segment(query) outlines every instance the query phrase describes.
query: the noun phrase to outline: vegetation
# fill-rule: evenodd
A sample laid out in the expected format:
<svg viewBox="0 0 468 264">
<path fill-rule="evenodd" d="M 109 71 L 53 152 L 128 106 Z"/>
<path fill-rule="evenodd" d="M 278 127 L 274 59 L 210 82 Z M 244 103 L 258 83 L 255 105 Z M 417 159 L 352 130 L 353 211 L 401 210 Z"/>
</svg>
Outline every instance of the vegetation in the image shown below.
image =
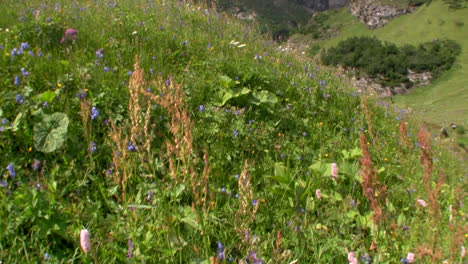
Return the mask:
<svg viewBox="0 0 468 264">
<path fill-rule="evenodd" d="M 412 122 L 406 112 L 364 97 L 349 89 L 341 78 L 279 51 L 256 31 L 205 6 L 177 1 L 43 1 L 9 1 L 0 4 L 0 157 L 0 260 L 4 263 L 114 263 L 131 262 L 184 263 L 289 263 L 297 259 L 301 263 L 342 263 L 358 259 L 368 263 L 409 262 L 414 256 L 420 263 L 463 262 L 461 253 L 466 232 L 466 172 L 462 162 L 439 147 L 433 136 Z"/>
<path fill-rule="evenodd" d="M 383 42 L 374 37 L 352 37 L 339 43 L 336 47 L 331 48 L 321 54 L 322 62 L 326 65 L 341 66 L 355 69 L 359 72 L 363 72 L 384 85 L 391 86 L 397 86 L 403 83 L 409 84 L 408 73 L 408 69 L 417 72 L 431 72 L 433 77 L 437 77 L 442 72 L 449 69 L 453 64 L 461 51 L 460 46 L 455 42 L 451 40 L 435 40 L 431 42 L 422 44 L 417 47 L 406 45 L 400 48 L 393 44 Z"/>
</svg>

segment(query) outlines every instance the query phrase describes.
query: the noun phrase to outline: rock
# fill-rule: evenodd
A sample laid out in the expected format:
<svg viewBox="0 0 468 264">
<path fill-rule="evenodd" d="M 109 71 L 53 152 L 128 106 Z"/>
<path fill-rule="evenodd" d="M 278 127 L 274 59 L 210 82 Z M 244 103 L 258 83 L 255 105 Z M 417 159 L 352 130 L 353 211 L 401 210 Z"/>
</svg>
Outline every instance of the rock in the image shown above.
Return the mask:
<svg viewBox="0 0 468 264">
<path fill-rule="evenodd" d="M 412 8 L 400 8 L 388 6 L 379 6 L 371 2 L 361 1 L 356 1 L 350 5 L 350 10 L 352 14 L 360 19 L 364 23 L 368 25 L 368 27 L 373 29 L 384 26 L 391 18 L 405 14 L 413 12 L 415 10 Z"/>
<path fill-rule="evenodd" d="M 420 73 L 414 72 L 409 69 L 408 70 L 408 74 L 407 76 L 408 78 L 414 85 L 419 86 L 428 85 L 430 84 L 432 79 L 432 75 L 431 72 L 424 72 Z"/>
<path fill-rule="evenodd" d="M 440 129 L 440 138 L 445 138 L 449 137 L 447 130 L 443 127 Z"/>
</svg>

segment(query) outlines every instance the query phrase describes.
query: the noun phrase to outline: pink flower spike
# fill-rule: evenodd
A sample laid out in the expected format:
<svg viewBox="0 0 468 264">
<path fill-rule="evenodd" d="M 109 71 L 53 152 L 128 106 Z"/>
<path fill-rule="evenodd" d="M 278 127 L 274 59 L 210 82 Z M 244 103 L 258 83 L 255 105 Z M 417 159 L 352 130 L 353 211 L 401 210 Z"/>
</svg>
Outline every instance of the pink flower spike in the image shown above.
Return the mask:
<svg viewBox="0 0 468 264">
<path fill-rule="evenodd" d="M 411 252 L 409 252 L 407 256 L 408 262 L 410 263 L 414 263 L 415 261 L 415 254 Z"/>
<path fill-rule="evenodd" d="M 355 253 L 352 251 L 348 253 L 348 258 L 349 264 L 357 264 L 358 262 L 355 256 Z"/>
<path fill-rule="evenodd" d="M 90 235 L 87 229 L 82 229 L 80 233 L 80 244 L 81 248 L 86 255 L 90 250 L 91 248 L 90 238 Z"/>
<path fill-rule="evenodd" d="M 461 258 L 464 259 L 466 255 L 466 250 L 464 246 L 461 246 Z"/>
<path fill-rule="evenodd" d="M 331 175 L 334 180 L 337 180 L 338 174 L 338 167 L 336 163 L 331 163 Z"/>
<path fill-rule="evenodd" d="M 317 189 L 315 193 L 316 193 L 317 200 L 318 198 L 320 200 L 322 196 L 321 191 L 320 189 Z"/>
<path fill-rule="evenodd" d="M 70 28 L 66 30 L 62 39 L 61 39 L 60 43 L 64 44 L 66 42 L 70 40 L 74 42 L 78 37 L 78 35 L 77 37 L 78 31 L 72 28 Z"/>
<path fill-rule="evenodd" d="M 427 205 L 427 204 L 424 200 L 420 199 L 417 200 L 417 201 L 422 207 L 426 207 Z"/>
</svg>

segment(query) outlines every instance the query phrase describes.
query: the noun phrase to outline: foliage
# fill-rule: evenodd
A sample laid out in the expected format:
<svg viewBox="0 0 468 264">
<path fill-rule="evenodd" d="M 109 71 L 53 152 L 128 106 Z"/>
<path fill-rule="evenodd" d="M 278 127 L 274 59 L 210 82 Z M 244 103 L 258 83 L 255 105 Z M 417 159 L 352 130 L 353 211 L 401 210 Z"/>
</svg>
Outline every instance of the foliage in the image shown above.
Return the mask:
<svg viewBox="0 0 468 264">
<path fill-rule="evenodd" d="M 322 54 L 322 62 L 327 65 L 340 65 L 347 68 L 352 68 L 358 71 L 366 74 L 387 86 L 396 86 L 402 83 L 408 83 L 407 73 L 407 69 L 417 72 L 422 72 L 429 71 L 436 77 L 442 72 L 448 70 L 456 60 L 456 56 L 460 54 L 461 50 L 460 46 L 455 42 L 451 40 L 435 40 L 432 42 L 422 44 L 417 47 L 406 45 L 400 48 L 393 44 L 383 42 L 373 37 L 353 37 L 339 43 L 336 47 L 331 48 Z"/>
<path fill-rule="evenodd" d="M 359 93 L 348 88 L 345 81 L 315 65 L 281 52 L 252 28 L 203 5 L 178 1 L 62 1 L 43 3 L 10 0 L 0 7 L 10 11 L 0 18 L 0 156 L 0 261 L 7 263 L 121 263 L 125 262 L 190 263 L 258 263 L 262 260 L 267 263 L 345 263 L 350 252 L 373 263 L 395 263 L 412 251 L 424 262 L 425 252 L 439 252 L 451 262 L 461 262 L 458 242 L 464 236 L 466 204 L 459 202 L 464 195 L 461 162 L 432 142 L 432 153 L 426 155 L 425 161 L 433 160 L 433 174 L 443 169 L 447 177 L 441 186 L 420 165 L 421 148 L 414 124 L 406 113 L 381 102 L 362 103 Z M 80 233 L 84 228 L 90 232 L 91 251 L 80 251 Z M 436 240 L 427 233 L 427 223 L 433 223 L 432 216 L 441 216 L 433 227 L 440 238 Z M 360 165 L 364 154 L 369 165 L 372 160 L 372 178 L 367 177 Z M 382 205 L 382 218 L 376 223 L 373 199 Z M 59 43 L 69 28 L 76 29 L 77 35 Z M 358 141 L 364 133 L 368 140 L 365 155 Z M 418 206 L 417 199 L 426 199 L 433 205 L 430 209 Z M 385 198 L 372 199 L 371 193 L 385 189 Z M 50 33 L 47 39 L 35 37 L 36 30 Z M 408 128 L 396 130 L 401 119 L 408 121 Z M 340 169 L 332 178 L 332 163 Z M 62 27 L 60 37 L 52 32 Z"/>
</svg>

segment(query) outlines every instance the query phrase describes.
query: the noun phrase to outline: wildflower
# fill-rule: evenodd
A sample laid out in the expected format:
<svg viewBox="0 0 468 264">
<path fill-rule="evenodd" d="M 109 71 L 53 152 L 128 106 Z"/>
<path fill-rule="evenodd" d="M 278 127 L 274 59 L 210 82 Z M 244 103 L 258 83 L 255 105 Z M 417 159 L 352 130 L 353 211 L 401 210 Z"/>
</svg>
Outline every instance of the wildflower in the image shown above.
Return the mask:
<svg viewBox="0 0 468 264">
<path fill-rule="evenodd" d="M 136 148 L 130 140 L 127 145 L 127 150 L 131 152 L 137 151 L 136 150 Z"/>
<path fill-rule="evenodd" d="M 348 258 L 349 264 L 357 264 L 358 262 L 355 256 L 355 253 L 351 251 L 351 252 L 348 253 Z"/>
<path fill-rule="evenodd" d="M 336 163 L 332 163 L 331 166 L 331 175 L 334 180 L 337 180 L 338 174 L 338 167 Z"/>
<path fill-rule="evenodd" d="M 128 74 L 130 77 L 133 73 L 133 71 L 129 70 L 128 73 Z"/>
<path fill-rule="evenodd" d="M 82 229 L 80 232 L 80 246 L 84 253 L 86 254 L 91 250 L 90 235 L 87 229 Z"/>
<path fill-rule="evenodd" d="M 43 108 L 47 108 L 49 104 L 49 102 L 45 101 L 43 104 Z"/>
<path fill-rule="evenodd" d="M 49 253 L 45 253 L 44 256 L 44 260 L 47 260 L 45 261 L 50 260 L 50 256 Z"/>
<path fill-rule="evenodd" d="M 153 75 L 154 73 L 154 69 L 152 67 L 150 70 L 150 74 Z"/>
<path fill-rule="evenodd" d="M 5 118 L 4 117 L 1 121 L 2 124 L 7 124 L 8 120 Z"/>
<path fill-rule="evenodd" d="M 6 168 L 7 169 L 9 173 L 12 178 L 16 178 L 16 172 L 14 168 L 14 164 L 13 163 L 9 163 Z"/>
<path fill-rule="evenodd" d="M 301 134 L 305 137 L 308 135 L 306 134 L 308 133 L 304 132 Z"/>
<path fill-rule="evenodd" d="M 255 58 L 256 60 L 260 60 L 261 58 L 262 57 L 257 54 L 255 56 Z"/>
<path fill-rule="evenodd" d="M 424 200 L 420 199 L 417 200 L 417 201 L 422 207 L 426 207 L 427 205 L 427 204 Z"/>
<path fill-rule="evenodd" d="M 409 263 L 414 263 L 415 261 L 415 254 L 411 252 L 408 252 L 406 260 L 407 258 L 408 262 Z"/>
<path fill-rule="evenodd" d="M 318 198 L 320 200 L 322 196 L 321 191 L 320 189 L 317 189 L 315 193 L 316 193 L 317 200 Z"/>
<path fill-rule="evenodd" d="M 370 264 L 371 262 L 371 258 L 367 253 L 361 258 L 361 262 L 362 261 L 366 264 Z"/>
<path fill-rule="evenodd" d="M 99 58 L 103 58 L 104 56 L 103 51 L 104 53 L 104 49 L 102 48 L 98 49 L 95 53 L 96 57 Z"/>
<path fill-rule="evenodd" d="M 90 144 L 89 152 L 90 151 L 92 153 L 94 153 L 96 150 L 96 144 L 93 140 Z"/>
<path fill-rule="evenodd" d="M 33 170 L 37 171 L 39 169 L 41 162 L 39 160 L 35 159 L 34 158 L 33 164 L 30 166 L 34 169 Z"/>
<path fill-rule="evenodd" d="M 127 258 L 132 258 L 133 256 L 133 245 L 132 240 L 129 239 L 128 241 L 128 245 Z"/>
<path fill-rule="evenodd" d="M 221 188 L 221 192 L 224 193 L 226 192 L 226 188 L 222 187 L 224 188 Z"/>
<path fill-rule="evenodd" d="M 154 191 L 150 191 L 152 192 L 149 192 L 146 198 L 147 201 L 149 202 L 151 200 L 152 196 L 154 193 Z"/>
<path fill-rule="evenodd" d="M 19 85 L 20 81 L 19 80 L 19 76 L 16 75 L 14 78 L 14 85 L 17 86 Z"/>
<path fill-rule="evenodd" d="M 204 105 L 200 105 L 199 107 L 199 111 L 202 112 L 206 111 L 205 110 L 205 106 Z"/>
<path fill-rule="evenodd" d="M 464 259 L 466 255 L 466 250 L 464 246 L 461 246 L 461 251 L 460 255 L 461 253 L 461 258 Z"/>
<path fill-rule="evenodd" d="M 99 116 L 99 110 L 95 107 L 93 106 L 91 110 L 91 119 L 93 120 Z"/>
<path fill-rule="evenodd" d="M 239 133 L 236 129 L 235 131 L 233 131 L 234 138 L 235 137 L 237 137 Z"/>
<path fill-rule="evenodd" d="M 84 99 L 85 98 L 87 93 L 86 94 L 86 90 L 82 89 L 80 93 L 76 94 L 76 96 L 80 99 Z"/>
<path fill-rule="evenodd" d="M 21 72 L 23 76 L 28 76 L 31 74 L 27 71 L 26 70 L 23 66 L 23 68 L 21 68 Z"/>
<path fill-rule="evenodd" d="M 0 186 L 5 188 L 6 186 L 7 188 L 7 183 L 3 180 L 0 182 Z"/>
<path fill-rule="evenodd" d="M 223 260 L 225 259 L 224 250 L 223 244 L 221 242 L 217 242 L 218 250 L 218 256 L 219 260 Z"/>
<path fill-rule="evenodd" d="M 73 43 L 77 38 L 78 31 L 72 28 L 70 28 L 66 30 L 62 39 L 61 39 L 60 43 L 64 44 L 66 42 L 71 40 Z"/>
<path fill-rule="evenodd" d="M 29 49 L 29 47 L 30 47 L 28 43 L 21 43 L 20 46 L 20 48 L 24 50 Z"/>
<path fill-rule="evenodd" d="M 167 81 L 166 79 L 166 86 L 170 86 L 171 84 L 171 82 L 169 78 Z"/>
<path fill-rule="evenodd" d="M 109 72 L 109 67 L 105 66 L 104 68 L 104 72 Z"/>
<path fill-rule="evenodd" d="M 257 204 L 257 200 L 253 200 L 252 203 L 253 206 L 256 206 Z"/>
</svg>

